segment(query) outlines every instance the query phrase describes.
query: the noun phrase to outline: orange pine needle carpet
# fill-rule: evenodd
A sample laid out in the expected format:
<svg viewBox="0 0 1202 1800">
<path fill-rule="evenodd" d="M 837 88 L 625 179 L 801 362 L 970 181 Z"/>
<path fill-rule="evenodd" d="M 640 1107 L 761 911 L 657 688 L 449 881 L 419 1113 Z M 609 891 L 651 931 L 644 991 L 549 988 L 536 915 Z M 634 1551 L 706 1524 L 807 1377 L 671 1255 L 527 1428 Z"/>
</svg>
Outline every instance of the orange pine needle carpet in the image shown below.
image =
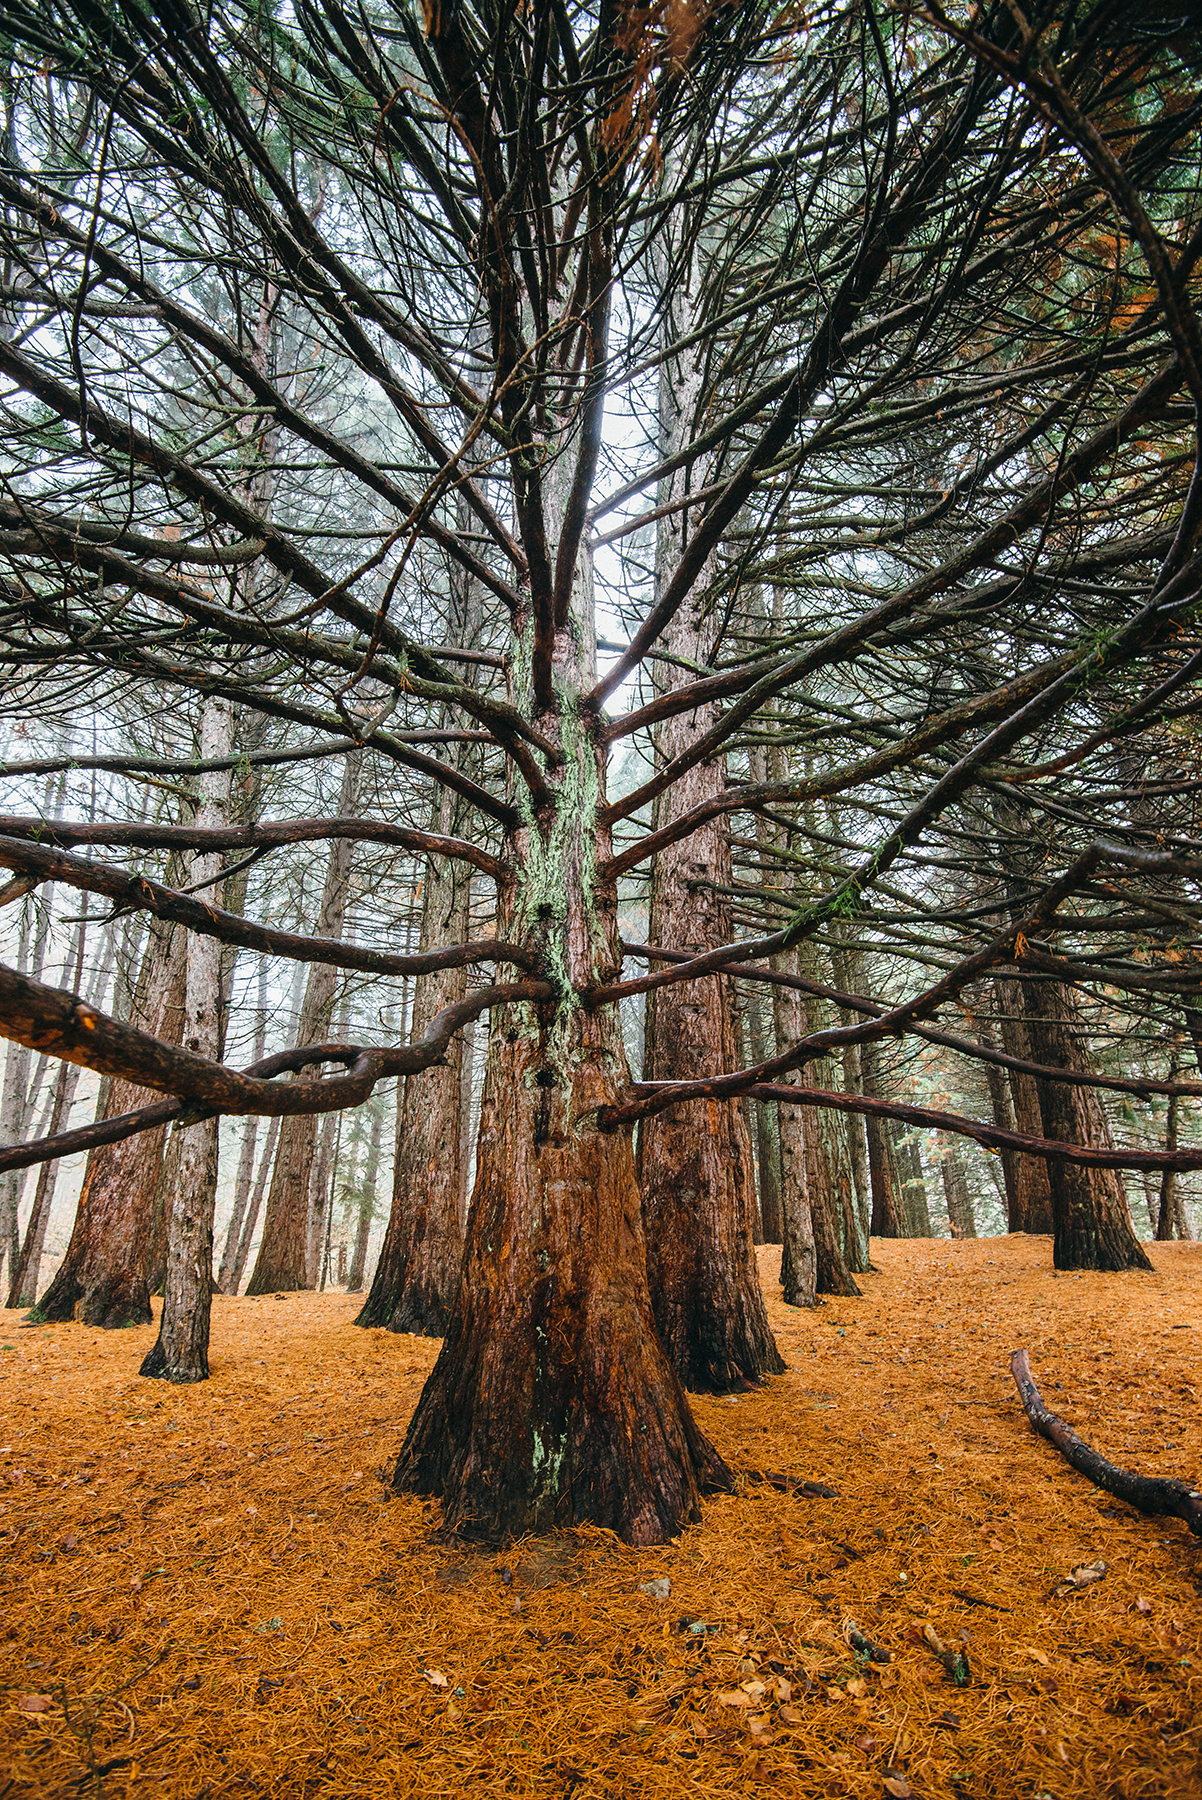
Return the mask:
<svg viewBox="0 0 1202 1800">
<path fill-rule="evenodd" d="M 0 1797 L 223 1800 L 225 1796 L 446 1798 L 488 1792 L 581 1800 L 752 1795 L 1175 1799 L 1202 1796 L 1202 1546 L 1176 1521 L 1142 1519 L 1091 1487 L 1029 1430 L 1007 1370 L 1010 1349 L 1025 1343 L 1046 1400 L 1111 1459 L 1144 1472 L 1202 1479 L 1202 1439 L 1195 1388 L 1202 1337 L 1202 1246 L 1156 1246 L 1154 1275 L 1055 1276 L 1046 1239 L 877 1243 L 864 1297 L 798 1313 L 779 1304 L 774 1251 L 760 1253 L 770 1313 L 790 1371 L 761 1393 L 695 1403 L 704 1427 L 734 1467 L 810 1478 L 838 1490 L 836 1499 L 804 1499 L 756 1482 L 707 1503 L 704 1522 L 667 1547 L 638 1553 L 591 1529 L 484 1553 L 439 1540 L 437 1507 L 390 1497 L 384 1478 L 437 1345 L 352 1327 L 357 1300 L 339 1294 L 215 1302 L 210 1383 L 181 1391 L 136 1376 L 151 1330 L 106 1334 L 76 1325 L 26 1330 L 15 1312 L 0 1317 Z M 931 1640 L 969 1665 L 961 1686 L 938 1658 Z M 1072 1588 L 1068 1574 L 1104 1562 L 1105 1574 Z"/>
</svg>

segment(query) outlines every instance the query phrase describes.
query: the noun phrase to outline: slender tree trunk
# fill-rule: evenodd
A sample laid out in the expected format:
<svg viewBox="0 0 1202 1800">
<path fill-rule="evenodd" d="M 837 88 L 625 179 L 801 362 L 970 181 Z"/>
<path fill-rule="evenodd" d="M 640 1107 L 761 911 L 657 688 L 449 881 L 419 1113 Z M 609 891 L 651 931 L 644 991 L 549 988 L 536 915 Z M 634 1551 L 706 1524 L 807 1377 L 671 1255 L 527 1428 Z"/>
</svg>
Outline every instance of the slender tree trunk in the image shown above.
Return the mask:
<svg viewBox="0 0 1202 1800">
<path fill-rule="evenodd" d="M 954 1141 L 946 1146 L 941 1166 L 941 1172 L 950 1231 L 954 1239 L 977 1237 L 973 1204 L 962 1160 Z"/>
<path fill-rule="evenodd" d="M 1009 1207 L 1009 1230 L 1042 1235 L 1053 1231 L 1052 1202 L 1048 1166 L 1044 1159 L 1020 1154 L 1016 1157 L 1013 1197 Z M 1001 1015 L 1001 1045 L 1008 1054 L 1027 1060 L 1040 1060 L 1034 1056 L 1027 1020 L 1024 983 L 1012 977 L 999 977 L 995 983 Z M 1022 1072 L 1007 1070 L 1015 1128 L 1025 1135 L 1044 1136 L 1039 1094 L 1033 1077 Z"/>
<path fill-rule="evenodd" d="M 1161 1179 L 1155 1236 L 1158 1241 L 1170 1241 L 1173 1236 L 1180 1204 L 1177 1198 L 1177 1172 L 1166 1168 Z M 1176 1094 L 1169 1096 L 1165 1132 L 1165 1151 L 1171 1153 L 1177 1149 L 1178 1137 L 1178 1112 L 1179 1098 Z M 1175 1080 L 1178 1074 L 1176 1059 L 1174 1055 L 1169 1078 Z"/>
<path fill-rule="evenodd" d="M 270 1173 L 273 1166 L 280 1123 L 279 1117 L 273 1117 L 269 1124 L 267 1138 L 246 1214 L 230 1279 L 229 1293 L 237 1294 L 241 1285 L 262 1206 Z"/>
<path fill-rule="evenodd" d="M 894 1132 L 893 1136 L 894 1152 L 901 1188 L 904 1222 L 904 1236 L 931 1236 L 929 1201 L 919 1141 L 915 1134 Z"/>
<path fill-rule="evenodd" d="M 781 1282 L 785 1304 L 812 1307 L 818 1303 L 818 1251 L 808 1185 L 804 1108 L 782 1104 L 778 1111 L 781 1170 L 782 1237 Z M 795 989 L 774 985 L 772 999 L 776 1046 L 781 1049 L 805 1034 L 805 1011 L 800 993 Z M 785 974 L 797 974 L 797 952 L 787 951 L 773 959 L 773 966 Z M 784 1078 L 787 1085 L 803 1085 L 803 1075 L 791 1070 Z"/>
<path fill-rule="evenodd" d="M 182 1384 L 207 1380 L 212 1285 L 213 1231 L 220 1121 L 212 1117 L 175 1129 L 179 1142 L 177 1179 L 168 1203 L 166 1273 L 158 1339 L 141 1364 L 140 1374 Z M 218 940 L 193 932 L 188 937 L 185 966 L 184 1047 L 211 1059 L 219 1058 L 222 1032 L 222 954 Z M 199 753 L 203 761 L 228 756 L 234 741 L 232 707 L 223 697 L 207 696 L 202 707 Z M 218 828 L 229 821 L 230 775 L 228 769 L 202 774 L 196 821 L 198 828 Z M 189 885 L 216 881 L 223 863 L 220 853 L 192 856 Z"/>
<path fill-rule="evenodd" d="M 802 1110 L 807 1182 L 815 1244 L 817 1293 L 852 1297 L 861 1293 L 853 1276 L 867 1267 L 867 1252 L 860 1244 L 855 1207 L 850 1152 L 841 1114 L 808 1106 Z M 819 1057 L 806 1066 L 803 1083 L 833 1090 L 838 1084 L 833 1057 Z M 830 1024 L 827 1003 L 817 996 L 806 996 L 803 1002 L 805 1028 L 810 1034 Z M 807 940 L 797 951 L 797 970 L 808 978 L 820 981 L 827 973 L 817 965 L 817 947 Z"/>
<path fill-rule="evenodd" d="M 764 1243 L 783 1244 L 780 1153 L 775 1103 L 755 1101 L 753 1105 L 756 1136 L 759 1185 L 760 1217 Z M 767 1060 L 774 1052 L 771 1014 L 764 994 L 759 990 L 752 995 L 749 1007 L 752 1059 L 757 1062 Z"/>
<path fill-rule="evenodd" d="M 999 1065 L 987 1062 L 982 1065 L 989 1095 L 994 1124 L 1003 1130 L 1014 1131 L 1018 1129 L 1007 1071 Z M 1008 1230 L 1021 1229 L 1014 1221 L 1024 1215 L 1026 1206 L 1022 1185 L 1020 1154 L 1011 1150 L 1003 1150 L 1000 1155 Z M 977 1017 L 977 1034 L 981 1042 L 991 1048 L 997 1048 L 997 1035 L 991 1021 Z"/>
<path fill-rule="evenodd" d="M 305 1289 L 313 1285 L 310 1263 L 310 1179 L 317 1132 L 316 1114 L 288 1116 L 282 1122 L 258 1258 L 246 1291 L 250 1295 Z M 332 841 L 321 903 L 314 935 L 336 938 L 341 935 L 354 847 L 350 840 Z M 338 976 L 333 966 L 314 964 L 310 968 L 298 1031 L 298 1043 L 321 1042 L 329 1033 Z M 337 812 L 344 816 L 355 810 L 362 755 L 357 750 L 347 755 Z"/>
<path fill-rule="evenodd" d="M 888 1120 L 867 1116 L 865 1121 L 872 1200 L 871 1235 L 884 1238 L 897 1238 L 905 1235 L 906 1219 L 895 1147 L 895 1139 Z M 861 1072 L 864 1095 L 874 1098 L 884 1098 L 879 1043 L 869 1042 L 861 1046 Z"/>
<path fill-rule="evenodd" d="M 374 1106 L 368 1151 L 360 1193 L 356 1233 L 349 1271 L 345 1275 L 347 1293 L 362 1292 L 371 1226 L 375 1213 L 376 1186 L 379 1176 L 384 1114 L 382 1103 Z"/>
<path fill-rule="evenodd" d="M 46 1315 L 36 1303 L 46 1236 L 51 1212 L 59 1167 L 57 1159 L 39 1167 L 33 1203 L 8 1305 L 33 1307 L 32 1317 L 42 1320 Z M 77 1065 L 62 1064 L 53 1083 L 53 1095 L 49 1116 L 38 1131 L 40 1136 L 53 1136 L 67 1127 L 81 1071 Z M 72 951 L 63 973 L 65 987 L 81 993 L 89 901 L 85 895 Z M 95 1005 L 103 1005 L 111 967 L 113 946 L 111 937 L 86 997 Z"/>
<path fill-rule="evenodd" d="M 756 1195 L 750 1136 L 741 1104 L 713 1101 L 668 1109 L 645 1121 L 638 1140 L 638 1174 L 642 1188 L 652 1303 L 661 1339 L 686 1389 L 724 1394 L 784 1370 L 768 1322 L 754 1250 Z M 713 821 L 655 855 L 652 871 L 649 940 L 702 953 L 731 937 L 731 851 L 725 822 Z M 690 1079 L 739 1066 L 730 981 L 713 976 L 652 991 L 646 999 L 644 1080 Z M 720 621 L 708 590 L 712 566 L 671 621 L 664 647 L 685 665 L 656 664 L 668 690 L 691 681 L 688 669 L 706 665 L 713 652 Z M 664 361 L 659 394 L 661 441 L 671 451 L 690 440 L 705 381 L 704 357 L 687 353 Z M 723 756 L 696 763 L 655 805 L 655 824 L 661 828 L 726 788 L 726 762 Z M 658 729 L 655 751 L 663 761 L 689 750 L 712 725 L 719 710 L 713 703 L 677 714 Z M 688 538 L 690 514 L 681 509 L 663 516 L 657 525 L 657 581 L 675 569 Z M 665 327 L 670 339 L 687 323 L 700 273 L 694 266 L 674 282 Z M 660 485 L 660 503 L 679 499 L 686 489 L 683 475 Z"/>
<path fill-rule="evenodd" d="M 29 1075 L 32 1053 L 28 1047 L 11 1039 L 7 1045 L 3 1089 L 0 1098 L 0 1143 L 6 1146 L 24 1142 L 29 1109 Z M 8 1171 L 0 1175 L 0 1275 L 7 1261 L 8 1286 L 12 1285 L 17 1276 L 20 1251 L 19 1234 L 19 1207 L 26 1171 Z M 28 972 L 32 905 L 27 897 L 22 903 L 16 968 L 21 975 Z"/>
<path fill-rule="evenodd" d="M 218 1291 L 227 1294 L 237 1292 L 233 1277 L 254 1174 L 254 1156 L 258 1133 L 258 1117 L 250 1114 L 244 1122 L 243 1136 L 232 1201 L 232 1209 L 216 1283 Z M 267 958 L 261 958 L 259 967 L 255 1032 L 251 1060 L 258 1063 L 265 1055 L 267 1016 Z"/>
<path fill-rule="evenodd" d="M 1054 1228 L 1054 1265 L 1060 1269 L 1121 1270 L 1152 1267 L 1135 1235 L 1123 1186 L 1116 1172 L 1048 1159 L 1046 1164 L 1052 1200 Z M 1082 1024 L 1073 992 L 1058 981 L 1027 982 L 1026 1026 L 1037 1063 L 1090 1072 L 1082 1040 Z M 1037 1081 L 1043 1136 L 1060 1141 L 1110 1148 L 1114 1142 L 1096 1090 L 1041 1079 Z"/>
<path fill-rule="evenodd" d="M 340 1115 L 329 1113 L 315 1122 L 314 1145 L 310 1164 L 308 1200 L 308 1230 L 306 1260 L 307 1287 L 320 1287 L 322 1255 L 328 1226 L 329 1204 L 333 1179 L 333 1162 L 340 1137 Z M 347 1042 L 350 1012 L 349 996 L 344 995 L 333 1024 L 333 1041 Z"/>
<path fill-rule="evenodd" d="M 456 1038 L 440 1064 L 404 1079 L 399 1092 L 391 1213 L 371 1289 L 356 1324 L 428 1336 L 444 1335 L 459 1282 L 464 1251 L 460 1215 L 461 1167 L 462 1043 Z M 459 940 L 467 935 L 470 885 L 460 865 L 433 858 L 426 866 L 420 935 L 422 950 Z M 448 970 L 415 979 L 410 1038 L 420 1037 L 437 1011 L 463 997 L 467 990 L 467 970 Z"/>
</svg>

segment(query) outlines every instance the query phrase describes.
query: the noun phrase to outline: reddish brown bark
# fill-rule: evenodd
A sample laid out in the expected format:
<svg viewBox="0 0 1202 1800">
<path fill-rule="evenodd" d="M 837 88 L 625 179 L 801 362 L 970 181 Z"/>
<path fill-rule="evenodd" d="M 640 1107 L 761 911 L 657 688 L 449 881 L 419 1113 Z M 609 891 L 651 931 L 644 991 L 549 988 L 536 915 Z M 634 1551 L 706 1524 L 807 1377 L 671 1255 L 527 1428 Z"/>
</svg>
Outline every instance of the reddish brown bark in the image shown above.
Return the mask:
<svg viewBox="0 0 1202 1800">
<path fill-rule="evenodd" d="M 678 1378 L 659 1341 L 651 1310 L 639 1193 L 629 1135 L 596 1130 L 595 1110 L 623 1093 L 625 1060 L 615 1008 L 534 1019 L 524 1007 L 495 1019 L 485 1088 L 463 1281 L 439 1358 L 414 1415 L 394 1478 L 397 1488 L 444 1495 L 446 1523 L 465 1535 L 493 1541 L 588 1521 L 609 1527 L 633 1544 L 661 1542 L 698 1517 L 702 1492 L 731 1485 L 729 1471 L 693 1422 Z"/>
<path fill-rule="evenodd" d="M 1054 1230 L 1053 1260 L 1056 1268 L 1102 1270 L 1151 1269 L 1151 1263 L 1136 1238 L 1121 1177 L 1116 1171 L 1049 1159 L 1045 1163 L 1051 1194 Z M 1056 981 L 1032 981 L 1027 984 L 1026 1025 L 1036 1060 L 1046 1065 L 1090 1072 L 1082 1023 L 1073 990 Z M 1036 1083 L 1045 1138 L 1110 1149 L 1114 1142 L 1096 1090 L 1039 1079 Z"/>
<path fill-rule="evenodd" d="M 317 1137 L 317 1119 L 312 1113 L 285 1118 L 281 1124 L 258 1257 L 246 1290 L 248 1296 L 313 1288 L 317 1279 L 312 1258 L 314 1239 L 310 1209 L 311 1172 Z M 341 937 L 354 844 L 346 839 L 331 843 L 321 903 L 315 927 L 316 935 L 329 938 Z M 310 969 L 297 1032 L 298 1045 L 320 1041 L 328 1035 L 335 999 L 337 975 L 330 965 L 314 964 Z M 354 812 L 362 754 L 356 751 L 346 758 L 338 809 L 340 816 Z"/>
<path fill-rule="evenodd" d="M 894 1134 L 888 1121 L 870 1116 L 865 1119 L 870 1182 L 872 1198 L 871 1236 L 898 1239 L 906 1234 L 905 1212 L 894 1144 Z M 880 1067 L 880 1046 L 873 1041 L 861 1046 L 862 1089 L 865 1095 L 876 1098 L 884 1097 Z"/>
<path fill-rule="evenodd" d="M 643 1193 L 652 1299 L 659 1334 L 684 1385 L 695 1391 L 725 1393 L 783 1371 L 784 1364 L 773 1341 L 758 1280 L 753 1238 L 756 1202 L 750 1137 L 741 1103 L 711 1101 L 669 1109 L 645 1122 L 639 1138 L 638 1171 Z M 691 1079 L 738 1066 L 728 984 L 713 976 L 653 991 L 647 1004 L 645 1080 Z M 728 907 L 718 888 L 730 882 L 730 850 L 724 834 L 713 825 L 659 854 L 654 870 L 650 933 L 652 941 L 671 941 L 697 953 L 726 941 L 729 931 Z M 720 766 L 706 763 L 693 770 L 672 792 L 672 805 L 686 808 L 725 780 Z"/>
<path fill-rule="evenodd" d="M 96 1150 L 89 1157 L 73 1230 L 64 1258 L 37 1309 L 39 1316 L 50 1321 L 76 1320 L 108 1329 L 150 1322 L 151 1314 L 147 1276 L 154 1203 L 166 1134 L 165 1126 Z M 185 934 L 177 928 L 152 920 L 131 1015 L 133 1023 L 169 1042 L 178 1043 L 183 1021 Z M 151 1090 L 115 1079 L 108 1086 L 104 1116 L 118 1117 L 159 1097 Z"/>
<path fill-rule="evenodd" d="M 630 1132 L 599 1130 L 598 1111 L 628 1094 L 630 1080 L 617 1005 L 583 1005 L 580 996 L 614 979 L 621 965 L 615 886 L 594 873 L 612 851 L 608 831 L 597 826 L 597 805 L 604 793 L 605 753 L 600 731 L 548 705 L 535 722 L 563 745 L 556 812 L 516 832 L 511 848 L 522 878 L 498 885 L 498 927 L 539 949 L 560 990 L 555 999 L 498 1008 L 493 1015 L 463 1273 L 440 1355 L 413 1417 L 393 1480 L 399 1489 L 440 1495 L 449 1527 L 488 1541 L 590 1520 L 635 1544 L 661 1542 L 698 1517 L 701 1492 L 731 1485 L 731 1473 L 693 1421 L 681 1383 L 656 1333 L 647 1274 L 647 1249 Z M 579 688 L 592 672 L 581 660 L 581 632 L 569 622 L 554 636 L 554 668 Z M 587 561 L 570 603 L 589 614 Z"/>
<path fill-rule="evenodd" d="M 459 1216 L 460 1191 L 462 1038 L 455 1039 L 441 1063 L 404 1079 L 398 1098 L 398 1117 L 391 1214 L 371 1288 L 356 1324 L 429 1336 L 444 1335 L 459 1282 L 464 1248 Z M 445 864 L 428 866 L 423 900 L 422 945 L 451 940 L 466 933 L 469 888 L 466 872 Z M 466 993 L 466 970 L 452 970 L 416 979 L 411 1036 L 418 1038 L 438 1011 Z"/>
<path fill-rule="evenodd" d="M 1007 1177 L 1008 1229 L 1043 1235 L 1053 1232 L 1052 1201 L 1047 1164 L 1041 1159 L 1018 1154 Z M 1001 1011 L 1000 1031 L 1003 1049 L 1010 1055 L 1027 1060 L 1040 1060 L 1034 1056 L 1025 1016 L 1026 1004 L 1023 982 L 1013 978 L 999 978 L 995 984 Z M 996 1117 L 998 1108 L 994 1106 L 996 1123 L 1029 1136 L 1049 1135 L 1044 1131 L 1039 1095 L 1034 1078 L 1018 1070 L 1007 1071 L 1012 1105 L 1012 1122 Z"/>
</svg>

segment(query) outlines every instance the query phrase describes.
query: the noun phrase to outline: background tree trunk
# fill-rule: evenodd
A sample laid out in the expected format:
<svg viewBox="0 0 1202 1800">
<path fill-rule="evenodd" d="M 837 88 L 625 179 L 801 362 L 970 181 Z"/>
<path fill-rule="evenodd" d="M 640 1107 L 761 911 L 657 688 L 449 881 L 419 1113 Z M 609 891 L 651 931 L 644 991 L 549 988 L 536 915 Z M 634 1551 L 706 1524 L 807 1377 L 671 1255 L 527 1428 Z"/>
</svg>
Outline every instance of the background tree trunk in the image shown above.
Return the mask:
<svg viewBox="0 0 1202 1800">
<path fill-rule="evenodd" d="M 232 1200 L 232 1208 L 216 1283 L 218 1291 L 228 1294 L 237 1292 L 236 1268 L 243 1227 L 246 1219 L 254 1172 L 254 1157 L 258 1134 L 258 1115 L 248 1115 L 244 1121 L 243 1136 Z M 262 1060 L 265 1054 L 267 1022 L 267 958 L 261 958 L 258 970 L 256 1020 L 251 1056 L 252 1064 Z"/>
<path fill-rule="evenodd" d="M 961 1155 L 953 1141 L 945 1146 L 941 1169 L 949 1227 L 953 1238 L 975 1238 L 977 1234 L 973 1204 Z"/>
<path fill-rule="evenodd" d="M 460 1216 L 463 1079 L 461 1039 L 455 1039 L 440 1064 L 403 1079 L 399 1091 L 391 1212 L 371 1289 L 356 1324 L 430 1336 L 444 1335 L 459 1281 L 464 1251 Z M 428 861 L 423 889 L 420 946 L 423 950 L 464 939 L 468 935 L 470 879 L 463 866 L 441 859 Z M 438 1011 L 467 994 L 467 970 L 458 968 L 415 978 L 410 1039 L 419 1038 Z M 356 1252 L 359 1287 L 364 1273 Z"/>
<path fill-rule="evenodd" d="M 906 1216 L 895 1147 L 895 1134 L 890 1120 L 866 1116 L 865 1120 L 872 1199 L 871 1235 L 886 1238 L 897 1238 L 906 1235 Z M 861 1046 L 862 1091 L 867 1097 L 884 1098 L 881 1070 L 881 1052 L 879 1043 L 869 1041 Z"/>
<path fill-rule="evenodd" d="M 1013 1199 L 1008 1185 L 1009 1230 L 1048 1235 L 1053 1231 L 1051 1188 L 1045 1159 L 1019 1154 L 1015 1160 Z M 1000 1028 L 1002 1047 L 1007 1054 L 1029 1061 L 1039 1059 L 1034 1056 L 1026 1018 L 1025 984 L 1013 977 L 1001 977 L 994 981 L 1001 1013 Z M 1044 1136 L 1039 1097 L 1033 1076 L 1011 1069 L 1007 1073 L 1015 1128 L 1024 1135 Z"/>
<path fill-rule="evenodd" d="M 1048 1159 L 1046 1166 L 1052 1201 L 1054 1230 L 1054 1266 L 1060 1269 L 1115 1270 L 1152 1267 L 1135 1235 L 1122 1182 L 1117 1172 Z M 1035 1062 L 1092 1073 L 1083 1044 L 1083 1028 L 1074 993 L 1060 981 L 1028 981 L 1025 1020 Z M 1114 1145 L 1109 1126 L 1095 1089 L 1036 1079 L 1043 1136 L 1065 1142 L 1109 1148 Z"/>
<path fill-rule="evenodd" d="M 384 1114 L 382 1103 L 373 1107 L 372 1122 L 367 1155 L 359 1199 L 356 1232 L 349 1270 L 341 1270 L 339 1280 L 345 1278 L 347 1293 L 362 1292 L 371 1226 L 375 1213 L 375 1201 L 381 1155 Z"/>
<path fill-rule="evenodd" d="M 286 1116 L 281 1124 L 258 1259 L 246 1291 L 250 1295 L 311 1288 L 315 1283 L 309 1260 L 310 1238 L 309 1189 L 317 1131 L 316 1114 Z M 331 842 L 322 899 L 314 929 L 316 936 L 338 938 L 341 934 L 354 849 L 353 841 L 336 839 Z M 312 964 L 309 971 L 297 1034 L 298 1044 L 320 1042 L 329 1035 L 339 974 L 331 965 Z M 337 810 L 340 815 L 350 815 L 355 808 L 363 753 L 355 751 L 346 756 Z"/>
<path fill-rule="evenodd" d="M 209 1379 L 208 1351 L 212 1286 L 213 1229 L 219 1140 L 219 1118 L 210 1117 L 174 1128 L 179 1141 L 176 1182 L 168 1199 L 164 1298 L 157 1341 L 142 1362 L 140 1374 L 182 1384 Z M 189 933 L 185 963 L 184 1047 L 213 1060 L 220 1058 L 222 1031 L 222 947 L 216 938 Z M 234 744 L 234 712 L 228 701 L 214 694 L 206 698 L 201 714 L 200 753 L 202 761 L 227 757 Z M 229 768 L 201 774 L 195 821 L 199 829 L 218 828 L 228 823 L 231 781 Z M 217 885 L 222 863 L 220 852 L 192 855 L 189 886 Z"/>
<path fill-rule="evenodd" d="M 711 1102 L 668 1109 L 644 1122 L 638 1138 L 638 1176 L 642 1188 L 652 1302 L 661 1339 L 686 1389 L 722 1393 L 759 1381 L 785 1368 L 769 1328 L 754 1251 L 756 1197 L 750 1135 L 741 1103 Z M 727 942 L 731 935 L 731 851 L 726 825 L 718 819 L 659 852 L 653 861 L 649 929 L 651 943 L 671 943 L 698 953 Z M 710 977 L 651 991 L 646 998 L 644 1080 L 690 1079 L 739 1067 L 730 982 Z M 657 664 L 657 683 L 670 690 L 693 679 L 688 671 L 708 664 L 720 622 L 708 590 L 717 562 L 712 557 L 667 631 L 665 647 L 675 661 Z M 705 355 L 687 352 L 667 359 L 659 383 L 660 441 L 671 451 L 690 441 L 705 383 Z M 698 761 L 654 806 L 654 824 L 661 828 L 725 788 L 725 756 Z M 711 703 L 678 713 L 658 728 L 656 756 L 666 762 L 689 749 L 713 725 L 719 709 Z M 678 509 L 657 522 L 656 580 L 666 581 L 686 546 L 691 514 Z M 664 326 L 670 338 L 686 328 L 700 273 L 690 256 L 688 273 L 675 271 Z M 660 484 L 661 505 L 686 492 L 682 475 Z"/>
</svg>

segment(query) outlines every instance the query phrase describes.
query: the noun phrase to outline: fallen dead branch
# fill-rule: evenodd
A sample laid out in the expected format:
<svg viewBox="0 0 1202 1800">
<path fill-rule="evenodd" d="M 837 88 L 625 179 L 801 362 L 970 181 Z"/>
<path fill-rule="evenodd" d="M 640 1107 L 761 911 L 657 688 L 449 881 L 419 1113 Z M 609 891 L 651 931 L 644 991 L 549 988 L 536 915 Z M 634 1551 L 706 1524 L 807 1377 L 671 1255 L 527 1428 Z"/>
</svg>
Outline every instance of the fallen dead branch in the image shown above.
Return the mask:
<svg viewBox="0 0 1202 1800">
<path fill-rule="evenodd" d="M 776 1473 L 752 1469 L 739 1471 L 744 1481 L 750 1485 L 767 1485 L 780 1492 L 807 1499 L 839 1497 L 836 1490 L 807 1479 Z"/>
<path fill-rule="evenodd" d="M 1099 1486 L 1148 1516 L 1172 1515 L 1183 1520 L 1194 1534 L 1202 1537 L 1202 1493 L 1177 1480 L 1155 1477 L 1146 1477 L 1118 1468 L 1085 1443 L 1064 1421 L 1048 1410 L 1031 1375 L 1026 1349 L 1017 1349 L 1011 1356 L 1011 1370 L 1027 1415 L 1035 1431 L 1055 1446 L 1069 1464 Z"/>
</svg>

